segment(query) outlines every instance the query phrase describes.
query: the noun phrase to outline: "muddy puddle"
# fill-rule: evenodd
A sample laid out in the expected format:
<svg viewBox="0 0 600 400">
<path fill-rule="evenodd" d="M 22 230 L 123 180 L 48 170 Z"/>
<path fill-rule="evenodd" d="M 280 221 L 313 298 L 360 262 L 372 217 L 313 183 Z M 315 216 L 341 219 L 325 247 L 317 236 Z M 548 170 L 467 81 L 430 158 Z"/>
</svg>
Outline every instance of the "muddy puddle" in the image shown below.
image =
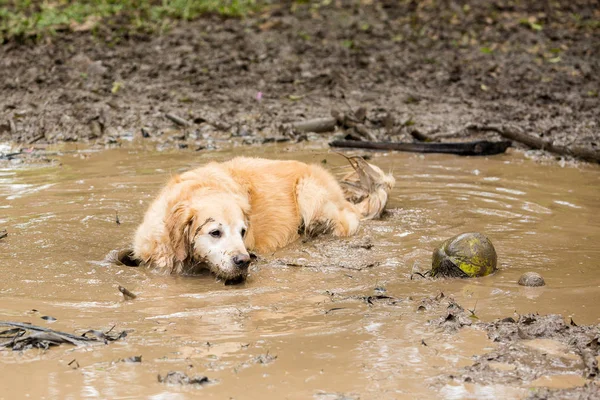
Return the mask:
<svg viewBox="0 0 600 400">
<path fill-rule="evenodd" d="M 423 300 L 444 293 L 485 321 L 528 313 L 559 314 L 580 324 L 600 324 L 600 276 L 597 272 L 600 255 L 600 169 L 596 166 L 566 167 L 539 164 L 512 154 L 489 158 L 463 158 L 439 155 L 422 156 L 411 154 L 374 155 L 373 162 L 394 172 L 397 182 L 385 219 L 364 224 L 358 237 L 346 241 L 322 240 L 296 244 L 260 259 L 251 269 L 249 280 L 243 285 L 225 286 L 211 277 L 161 277 L 139 269 L 98 263 L 109 250 L 127 245 L 150 200 L 170 175 L 210 160 L 230 158 L 233 152 L 147 152 L 132 146 L 127 149 L 64 154 L 57 164 L 42 168 L 26 167 L 0 169 L 0 227 L 10 234 L 0 242 L 0 320 L 27 322 L 61 331 L 81 333 L 90 329 L 128 331 L 128 337 L 111 343 L 78 348 L 65 345 L 48 350 L 32 349 L 22 352 L 1 350 L 0 398 L 144 398 L 167 399 L 205 398 L 272 399 L 526 398 L 534 388 L 565 389 L 588 383 L 577 369 L 578 357 L 556 341 L 531 342 L 529 348 L 562 361 L 560 366 L 528 381 L 491 380 L 487 382 L 451 379 L 474 364 L 475 357 L 494 351 L 497 346 L 477 324 L 451 332 L 429 322 L 443 316 L 441 308 L 418 308 Z M 470 280 L 411 280 L 412 271 L 429 269 L 433 246 L 465 230 L 486 232 L 497 248 L 500 270 L 492 276 Z M 251 150 L 244 149 L 244 154 L 322 162 L 336 171 L 345 163 L 341 157 L 318 150 L 273 145 Z M 201 386 L 160 383 L 156 377 L 171 371 L 208 377 L 211 381 Z M 526 270 L 542 273 L 547 285 L 540 288 L 524 288 L 515 283 Z M 120 284 L 138 295 L 127 302 L 117 288 Z M 498 361 L 491 368 L 510 371 L 514 365 Z M 133 356 L 141 356 L 141 362 L 122 361 Z"/>
</svg>

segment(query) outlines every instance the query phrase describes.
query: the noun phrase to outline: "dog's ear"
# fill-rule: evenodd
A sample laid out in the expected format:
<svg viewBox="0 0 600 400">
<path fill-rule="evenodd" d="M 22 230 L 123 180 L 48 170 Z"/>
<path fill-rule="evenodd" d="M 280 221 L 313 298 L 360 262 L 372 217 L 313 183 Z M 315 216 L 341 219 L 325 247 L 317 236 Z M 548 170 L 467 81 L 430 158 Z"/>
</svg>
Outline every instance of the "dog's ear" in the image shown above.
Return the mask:
<svg viewBox="0 0 600 400">
<path fill-rule="evenodd" d="M 189 256 L 190 243 L 189 232 L 194 218 L 194 214 L 191 208 L 187 202 L 180 202 L 173 206 L 165 222 L 165 225 L 168 232 L 171 245 L 175 253 L 175 257 L 177 261 L 183 261 Z"/>
</svg>

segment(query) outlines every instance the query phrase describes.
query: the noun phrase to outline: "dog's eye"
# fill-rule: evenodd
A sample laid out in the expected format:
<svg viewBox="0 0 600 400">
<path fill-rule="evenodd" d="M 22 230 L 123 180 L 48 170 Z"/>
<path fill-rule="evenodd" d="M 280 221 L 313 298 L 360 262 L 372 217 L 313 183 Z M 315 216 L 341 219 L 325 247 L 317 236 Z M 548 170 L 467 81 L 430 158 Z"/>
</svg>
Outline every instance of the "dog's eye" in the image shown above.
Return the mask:
<svg viewBox="0 0 600 400">
<path fill-rule="evenodd" d="M 241 229 L 241 234 L 242 238 L 244 238 L 246 234 L 246 229 L 244 228 Z"/>
<path fill-rule="evenodd" d="M 209 236 L 210 235 L 215 238 L 220 238 L 221 236 L 221 231 L 216 229 L 217 230 L 213 230 L 209 232 Z"/>
</svg>

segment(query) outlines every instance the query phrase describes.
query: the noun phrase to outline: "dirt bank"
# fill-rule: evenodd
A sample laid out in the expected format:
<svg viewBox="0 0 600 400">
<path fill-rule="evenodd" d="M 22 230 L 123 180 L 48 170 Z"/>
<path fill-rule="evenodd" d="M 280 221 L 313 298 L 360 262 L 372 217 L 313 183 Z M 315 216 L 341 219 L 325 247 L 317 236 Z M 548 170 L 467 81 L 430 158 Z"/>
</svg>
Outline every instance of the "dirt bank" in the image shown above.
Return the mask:
<svg viewBox="0 0 600 400">
<path fill-rule="evenodd" d="M 600 68 L 600 14 L 593 1 L 525 2 L 408 2 L 366 1 L 359 3 L 339 1 L 327 6 L 290 3 L 269 7 L 245 19 L 224 19 L 212 15 L 181 24 L 165 34 L 126 33 L 118 18 L 92 32 L 63 32 L 34 44 L 10 41 L 0 46 L 0 141 L 12 141 L 26 146 L 65 141 L 88 141 L 104 145 L 142 136 L 159 146 L 199 149 L 229 146 L 231 142 L 250 144 L 289 139 L 279 127 L 286 122 L 330 115 L 331 108 L 344 112 L 364 106 L 367 112 L 367 126 L 377 139 L 412 141 L 411 131 L 444 138 L 498 135 L 464 128 L 467 124 L 508 124 L 518 126 L 525 132 L 568 147 L 581 147 L 595 152 L 600 136 L 599 106 Z M 168 112 L 184 119 L 183 125 L 165 117 Z"/>
</svg>

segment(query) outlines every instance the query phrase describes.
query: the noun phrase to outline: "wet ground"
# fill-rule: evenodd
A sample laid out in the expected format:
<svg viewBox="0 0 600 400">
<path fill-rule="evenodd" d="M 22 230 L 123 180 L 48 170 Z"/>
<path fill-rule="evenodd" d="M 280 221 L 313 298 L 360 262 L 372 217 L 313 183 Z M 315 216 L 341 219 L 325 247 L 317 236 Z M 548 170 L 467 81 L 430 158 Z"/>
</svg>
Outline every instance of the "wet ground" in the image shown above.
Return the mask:
<svg viewBox="0 0 600 400">
<path fill-rule="evenodd" d="M 332 108 L 347 113 L 362 106 L 367 111 L 367 128 L 376 139 L 411 141 L 414 132 L 444 139 L 462 139 L 481 135 L 498 139 L 496 133 L 464 128 L 470 125 L 486 126 L 496 124 L 520 127 L 524 133 L 570 148 L 577 147 L 598 153 L 600 123 L 598 119 L 600 76 L 600 14 L 595 0 L 517 2 L 500 0 L 492 2 L 382 1 L 280 2 L 242 20 L 207 17 L 178 25 L 166 32 L 147 33 L 133 29 L 126 18 L 112 18 L 91 32 L 60 33 L 37 42 L 10 40 L 0 46 L 0 140 L 18 142 L 21 148 L 64 141 L 90 141 L 101 145 L 149 136 L 158 147 L 223 148 L 230 146 L 219 139 L 248 143 L 290 139 L 280 127 L 286 122 L 329 116 Z M 174 123 L 164 116 L 172 112 L 190 124 L 183 132 L 173 131 Z"/>
<path fill-rule="evenodd" d="M 126 246 L 152 197 L 171 175 L 210 160 L 231 158 L 233 151 L 195 152 L 191 150 L 153 151 L 148 143 L 138 141 L 119 149 L 97 152 L 65 147 L 52 148 L 56 162 L 43 166 L 4 165 L 0 172 L 0 229 L 7 229 L 8 236 L 0 240 L 0 320 L 28 322 L 61 331 L 81 333 L 91 329 L 128 331 L 128 337 L 111 343 L 77 348 L 65 344 L 49 350 L 1 351 L 0 398 L 74 398 L 85 397 L 118 398 L 261 398 L 369 399 L 432 398 L 566 398 L 577 393 L 592 399 L 598 392 L 594 377 L 590 377 L 564 330 L 586 325 L 581 337 L 599 337 L 600 278 L 597 274 L 600 236 L 600 169 L 594 165 L 569 166 L 541 165 L 514 153 L 486 158 L 463 158 L 442 155 L 376 154 L 371 161 L 394 174 L 397 182 L 384 219 L 365 223 L 357 237 L 347 240 L 322 239 L 294 245 L 260 259 L 252 268 L 247 283 L 229 287 L 211 277 L 158 277 L 144 270 L 100 263 L 109 250 Z M 500 270 L 490 277 L 466 280 L 416 280 L 413 272 L 429 269 L 432 249 L 446 238 L 465 231 L 485 232 L 496 246 Z M 340 156 L 325 153 L 323 141 L 302 145 L 273 144 L 252 149 L 253 155 L 323 162 L 337 173 L 345 162 Z M 185 385 L 158 382 L 172 370 L 209 378 L 209 383 Z M 529 288 L 516 285 L 520 275 L 530 270 L 542 274 L 546 281 L 545 287 Z M 552 329 L 521 316 L 534 313 L 562 315 L 550 318 Z M 122 285 L 138 295 L 135 300 L 124 300 L 117 286 Z M 122 361 L 133 356 L 141 356 L 141 362 Z M 459 313 L 453 304 L 452 299 L 465 309 Z M 515 321 L 494 322 L 511 316 Z"/>
</svg>

